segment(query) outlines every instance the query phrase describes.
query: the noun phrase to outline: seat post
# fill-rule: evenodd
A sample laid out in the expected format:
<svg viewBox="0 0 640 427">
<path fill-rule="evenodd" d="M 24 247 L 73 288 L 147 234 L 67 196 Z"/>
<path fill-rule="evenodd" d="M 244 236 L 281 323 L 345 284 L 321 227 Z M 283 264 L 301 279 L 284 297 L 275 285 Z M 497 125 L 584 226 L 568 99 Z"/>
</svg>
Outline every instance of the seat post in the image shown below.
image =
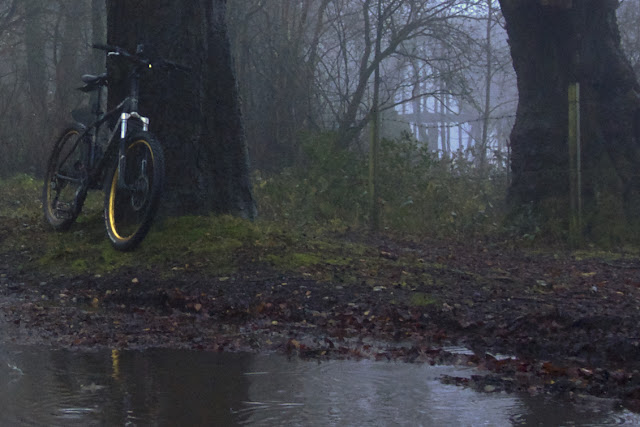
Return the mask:
<svg viewBox="0 0 640 427">
<path fill-rule="evenodd" d="M 93 107 L 94 107 L 92 113 L 94 113 L 96 117 L 98 120 L 103 113 L 101 110 L 101 106 L 102 98 L 103 87 L 99 87 L 97 91 L 96 100 Z"/>
</svg>

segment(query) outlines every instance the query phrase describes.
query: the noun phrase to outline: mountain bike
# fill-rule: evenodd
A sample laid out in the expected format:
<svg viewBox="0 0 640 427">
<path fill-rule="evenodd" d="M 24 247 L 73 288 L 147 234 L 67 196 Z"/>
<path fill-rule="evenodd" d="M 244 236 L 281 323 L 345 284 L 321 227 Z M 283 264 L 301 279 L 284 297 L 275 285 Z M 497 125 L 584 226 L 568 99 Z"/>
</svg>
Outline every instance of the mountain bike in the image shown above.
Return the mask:
<svg viewBox="0 0 640 427">
<path fill-rule="evenodd" d="M 149 131 L 149 119 L 138 112 L 140 81 L 144 73 L 156 68 L 189 71 L 188 67 L 162 59 L 152 61 L 144 55 L 144 46 L 139 44 L 134 55 L 121 47 L 99 44 L 92 47 L 105 51 L 108 57 L 120 57 L 132 64 L 129 76 L 129 94 L 116 107 L 106 113 L 101 111 L 102 94 L 109 81 L 107 73 L 96 75 L 82 75 L 84 86 L 78 89 L 84 92 L 98 92 L 91 113 L 93 123 L 86 125 L 72 113 L 76 121 L 65 129 L 55 143 L 47 166 L 42 195 L 45 220 L 57 231 L 67 231 L 80 214 L 89 189 L 104 189 L 104 218 L 107 234 L 113 247 L 118 250 L 127 251 L 135 249 L 148 233 L 158 208 L 164 181 L 164 156 L 161 144 Z"/>
</svg>

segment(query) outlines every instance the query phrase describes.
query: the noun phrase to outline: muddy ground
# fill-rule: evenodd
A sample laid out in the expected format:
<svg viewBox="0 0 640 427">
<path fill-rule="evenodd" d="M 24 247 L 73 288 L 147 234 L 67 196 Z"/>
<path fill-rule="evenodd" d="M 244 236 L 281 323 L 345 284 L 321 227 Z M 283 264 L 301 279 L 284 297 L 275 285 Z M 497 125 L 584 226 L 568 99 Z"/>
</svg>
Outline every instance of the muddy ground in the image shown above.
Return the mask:
<svg viewBox="0 0 640 427">
<path fill-rule="evenodd" d="M 103 246 L 95 262 L 80 257 L 87 249 L 74 250 L 74 245 L 104 245 L 104 234 L 78 238 L 84 227 L 100 229 L 99 219 L 79 224 L 71 231 L 75 243 L 64 247 L 65 240 L 43 227 L 38 211 L 32 215 L 0 215 L 0 309 L 4 338 L 22 344 L 47 345 L 74 349 L 171 347 L 215 351 L 276 351 L 303 358 L 365 358 L 437 364 L 446 363 L 478 367 L 485 374 L 467 378 L 446 377 L 443 381 L 488 392 L 511 391 L 554 394 L 572 400 L 584 395 L 608 398 L 633 410 L 640 409 L 640 266 L 638 256 L 620 253 L 573 253 L 562 250 L 525 248 L 510 241 L 408 239 L 364 235 L 348 230 L 332 230 L 294 239 L 281 231 L 250 235 L 225 253 L 232 269 L 209 268 L 213 257 L 194 257 L 194 252 L 223 241 L 212 237 L 186 249 L 178 245 L 166 255 L 147 262 L 165 238 L 162 229 L 153 232 L 147 247 L 128 257 L 137 261 L 117 265 L 118 254 Z"/>
</svg>

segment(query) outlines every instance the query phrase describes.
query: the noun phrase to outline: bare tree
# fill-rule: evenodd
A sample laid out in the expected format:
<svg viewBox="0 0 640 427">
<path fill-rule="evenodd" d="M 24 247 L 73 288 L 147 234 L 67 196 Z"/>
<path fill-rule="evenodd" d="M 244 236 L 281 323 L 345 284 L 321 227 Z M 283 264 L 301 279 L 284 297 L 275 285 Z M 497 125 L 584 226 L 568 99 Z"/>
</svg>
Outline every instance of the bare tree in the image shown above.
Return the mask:
<svg viewBox="0 0 640 427">
<path fill-rule="evenodd" d="M 2 174 L 28 171 L 32 173 L 41 171 L 50 147 L 47 143 L 60 120 L 69 120 L 69 111 L 76 106 L 79 99 L 73 89 L 78 85 L 79 75 L 90 70 L 85 67 L 89 50 L 86 35 L 91 29 L 91 23 L 87 20 L 88 0 L 45 1 L 41 0 L 8 0 L 0 3 L 0 136 L 3 142 L 0 146 L 0 157 L 3 161 Z"/>
<path fill-rule="evenodd" d="M 11 0 L 0 4 L 0 38 L 7 31 L 18 25 L 21 21 L 24 15 L 20 14 L 18 6 L 19 2 L 18 0 Z"/>
<path fill-rule="evenodd" d="M 470 31 L 476 41 L 468 52 L 469 65 L 464 74 L 466 90 L 462 108 L 469 111 L 468 119 L 471 123 L 472 132 L 471 137 L 473 141 L 468 145 L 473 151 L 477 165 L 483 169 L 493 149 L 500 157 L 505 150 L 509 132 L 513 124 L 517 102 L 517 88 L 504 26 L 504 21 L 497 0 L 485 0 L 481 13 L 483 18 L 484 28 L 474 24 Z"/>
<path fill-rule="evenodd" d="M 24 39 L 26 55 L 26 75 L 31 103 L 36 109 L 38 114 L 42 115 L 46 114 L 48 94 L 47 82 L 48 83 L 46 56 L 45 11 L 43 4 L 40 0 L 25 0 L 24 7 Z"/>
<path fill-rule="evenodd" d="M 386 94 L 381 100 L 388 108 L 411 100 L 405 98 L 398 100 L 392 99 L 397 92 L 397 87 L 390 87 L 388 82 L 392 81 L 390 71 L 398 71 L 395 62 L 389 63 L 389 59 L 416 55 L 416 51 L 407 51 L 405 44 L 417 41 L 424 45 L 437 43 L 450 54 L 449 59 L 454 59 L 460 46 L 455 39 L 465 37 L 455 20 L 464 18 L 469 10 L 470 3 L 451 0 L 436 3 L 413 0 L 384 0 L 382 10 L 382 19 L 376 19 L 373 0 L 366 0 L 356 9 L 353 4 L 349 4 L 341 19 L 336 19 L 334 26 L 338 32 L 340 41 L 334 54 L 328 55 L 323 63 L 325 70 L 325 78 L 333 84 L 340 106 L 336 108 L 339 139 L 346 145 L 368 124 L 371 110 L 370 100 L 368 94 L 374 70 L 380 63 L 383 69 L 383 80 L 387 83 Z M 375 55 L 376 34 L 380 34 L 382 46 L 379 55 Z M 364 23 L 360 28 L 349 25 L 350 20 L 359 19 Z M 381 31 L 376 31 L 376 22 L 380 22 L 383 27 Z M 423 58 L 427 61 L 434 62 L 432 58 Z M 342 74 L 345 78 L 339 79 Z"/>
<path fill-rule="evenodd" d="M 252 156 L 259 168 L 280 167 L 292 164 L 297 152 L 300 132 L 317 126 L 314 76 L 319 53 L 319 41 L 325 25 L 325 12 L 331 0 L 316 1 L 312 0 L 267 2 L 255 0 L 235 0 L 230 2 L 229 11 L 230 35 L 234 48 L 247 127 L 247 135 L 251 143 Z"/>
<path fill-rule="evenodd" d="M 79 23 L 89 15 L 86 0 L 67 0 L 59 3 L 53 41 L 54 51 L 53 61 L 55 66 L 55 83 L 54 99 L 52 111 L 55 123 L 62 123 L 69 120 L 69 111 L 76 107 L 80 97 L 74 88 L 78 87 L 78 82 L 80 74 L 83 49 L 87 44 L 83 37 L 83 28 Z"/>
<path fill-rule="evenodd" d="M 235 0 L 230 3 L 230 18 L 249 138 L 258 164 L 275 155 L 286 159 L 285 164 L 290 164 L 295 154 L 302 130 L 335 130 L 342 146 L 349 146 L 368 124 L 372 109 L 373 72 L 379 64 L 381 72 L 381 110 L 391 110 L 406 103 L 419 102 L 427 95 L 438 95 L 441 85 L 435 81 L 446 79 L 449 90 L 458 90 L 451 76 L 463 70 L 461 50 L 470 43 L 462 21 L 472 12 L 472 2 L 450 0 L 443 2 L 427 2 L 415 0 L 381 0 L 382 17 L 377 18 L 377 1 L 327 0 L 320 2 L 284 0 L 280 2 L 244 1 Z M 408 69 L 413 69 L 412 83 L 408 84 Z M 380 54 L 375 55 L 376 40 L 381 44 Z M 378 20 L 382 26 L 378 32 Z"/>
</svg>

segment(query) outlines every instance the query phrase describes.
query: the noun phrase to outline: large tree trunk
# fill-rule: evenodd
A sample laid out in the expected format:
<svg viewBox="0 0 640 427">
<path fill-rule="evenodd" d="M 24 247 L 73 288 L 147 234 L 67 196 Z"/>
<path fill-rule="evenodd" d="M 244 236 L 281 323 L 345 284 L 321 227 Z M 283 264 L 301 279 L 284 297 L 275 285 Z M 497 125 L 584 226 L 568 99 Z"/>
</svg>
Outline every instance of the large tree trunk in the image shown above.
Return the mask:
<svg viewBox="0 0 640 427">
<path fill-rule="evenodd" d="M 175 0 L 107 0 L 107 42 L 135 52 L 137 44 L 145 44 L 145 53 L 185 64 L 193 68 L 191 73 L 157 71 L 144 76 L 141 88 L 140 112 L 151 119 L 150 130 L 159 137 L 165 149 L 167 180 L 163 208 L 168 215 L 222 213 L 230 213 L 253 219 L 256 213 L 251 191 L 247 152 L 235 76 L 233 72 L 225 19 L 226 0 L 197 0 L 186 2 Z M 112 108 L 127 92 L 126 82 L 114 75 L 110 86 L 108 103 Z"/>
<path fill-rule="evenodd" d="M 519 102 L 515 126 L 511 134 L 513 179 L 510 191 L 510 199 L 516 207 L 531 205 L 544 220 L 567 225 L 569 209 L 568 87 L 571 82 L 579 82 L 581 87 L 582 143 L 582 192 L 585 233 L 598 240 L 614 243 L 628 232 L 626 226 L 636 221 L 638 214 L 638 171 L 640 167 L 638 120 L 640 111 L 639 88 L 633 72 L 621 49 L 615 11 L 618 2 L 613 0 L 500 0 L 507 27 L 514 66 L 518 80 Z"/>
</svg>

